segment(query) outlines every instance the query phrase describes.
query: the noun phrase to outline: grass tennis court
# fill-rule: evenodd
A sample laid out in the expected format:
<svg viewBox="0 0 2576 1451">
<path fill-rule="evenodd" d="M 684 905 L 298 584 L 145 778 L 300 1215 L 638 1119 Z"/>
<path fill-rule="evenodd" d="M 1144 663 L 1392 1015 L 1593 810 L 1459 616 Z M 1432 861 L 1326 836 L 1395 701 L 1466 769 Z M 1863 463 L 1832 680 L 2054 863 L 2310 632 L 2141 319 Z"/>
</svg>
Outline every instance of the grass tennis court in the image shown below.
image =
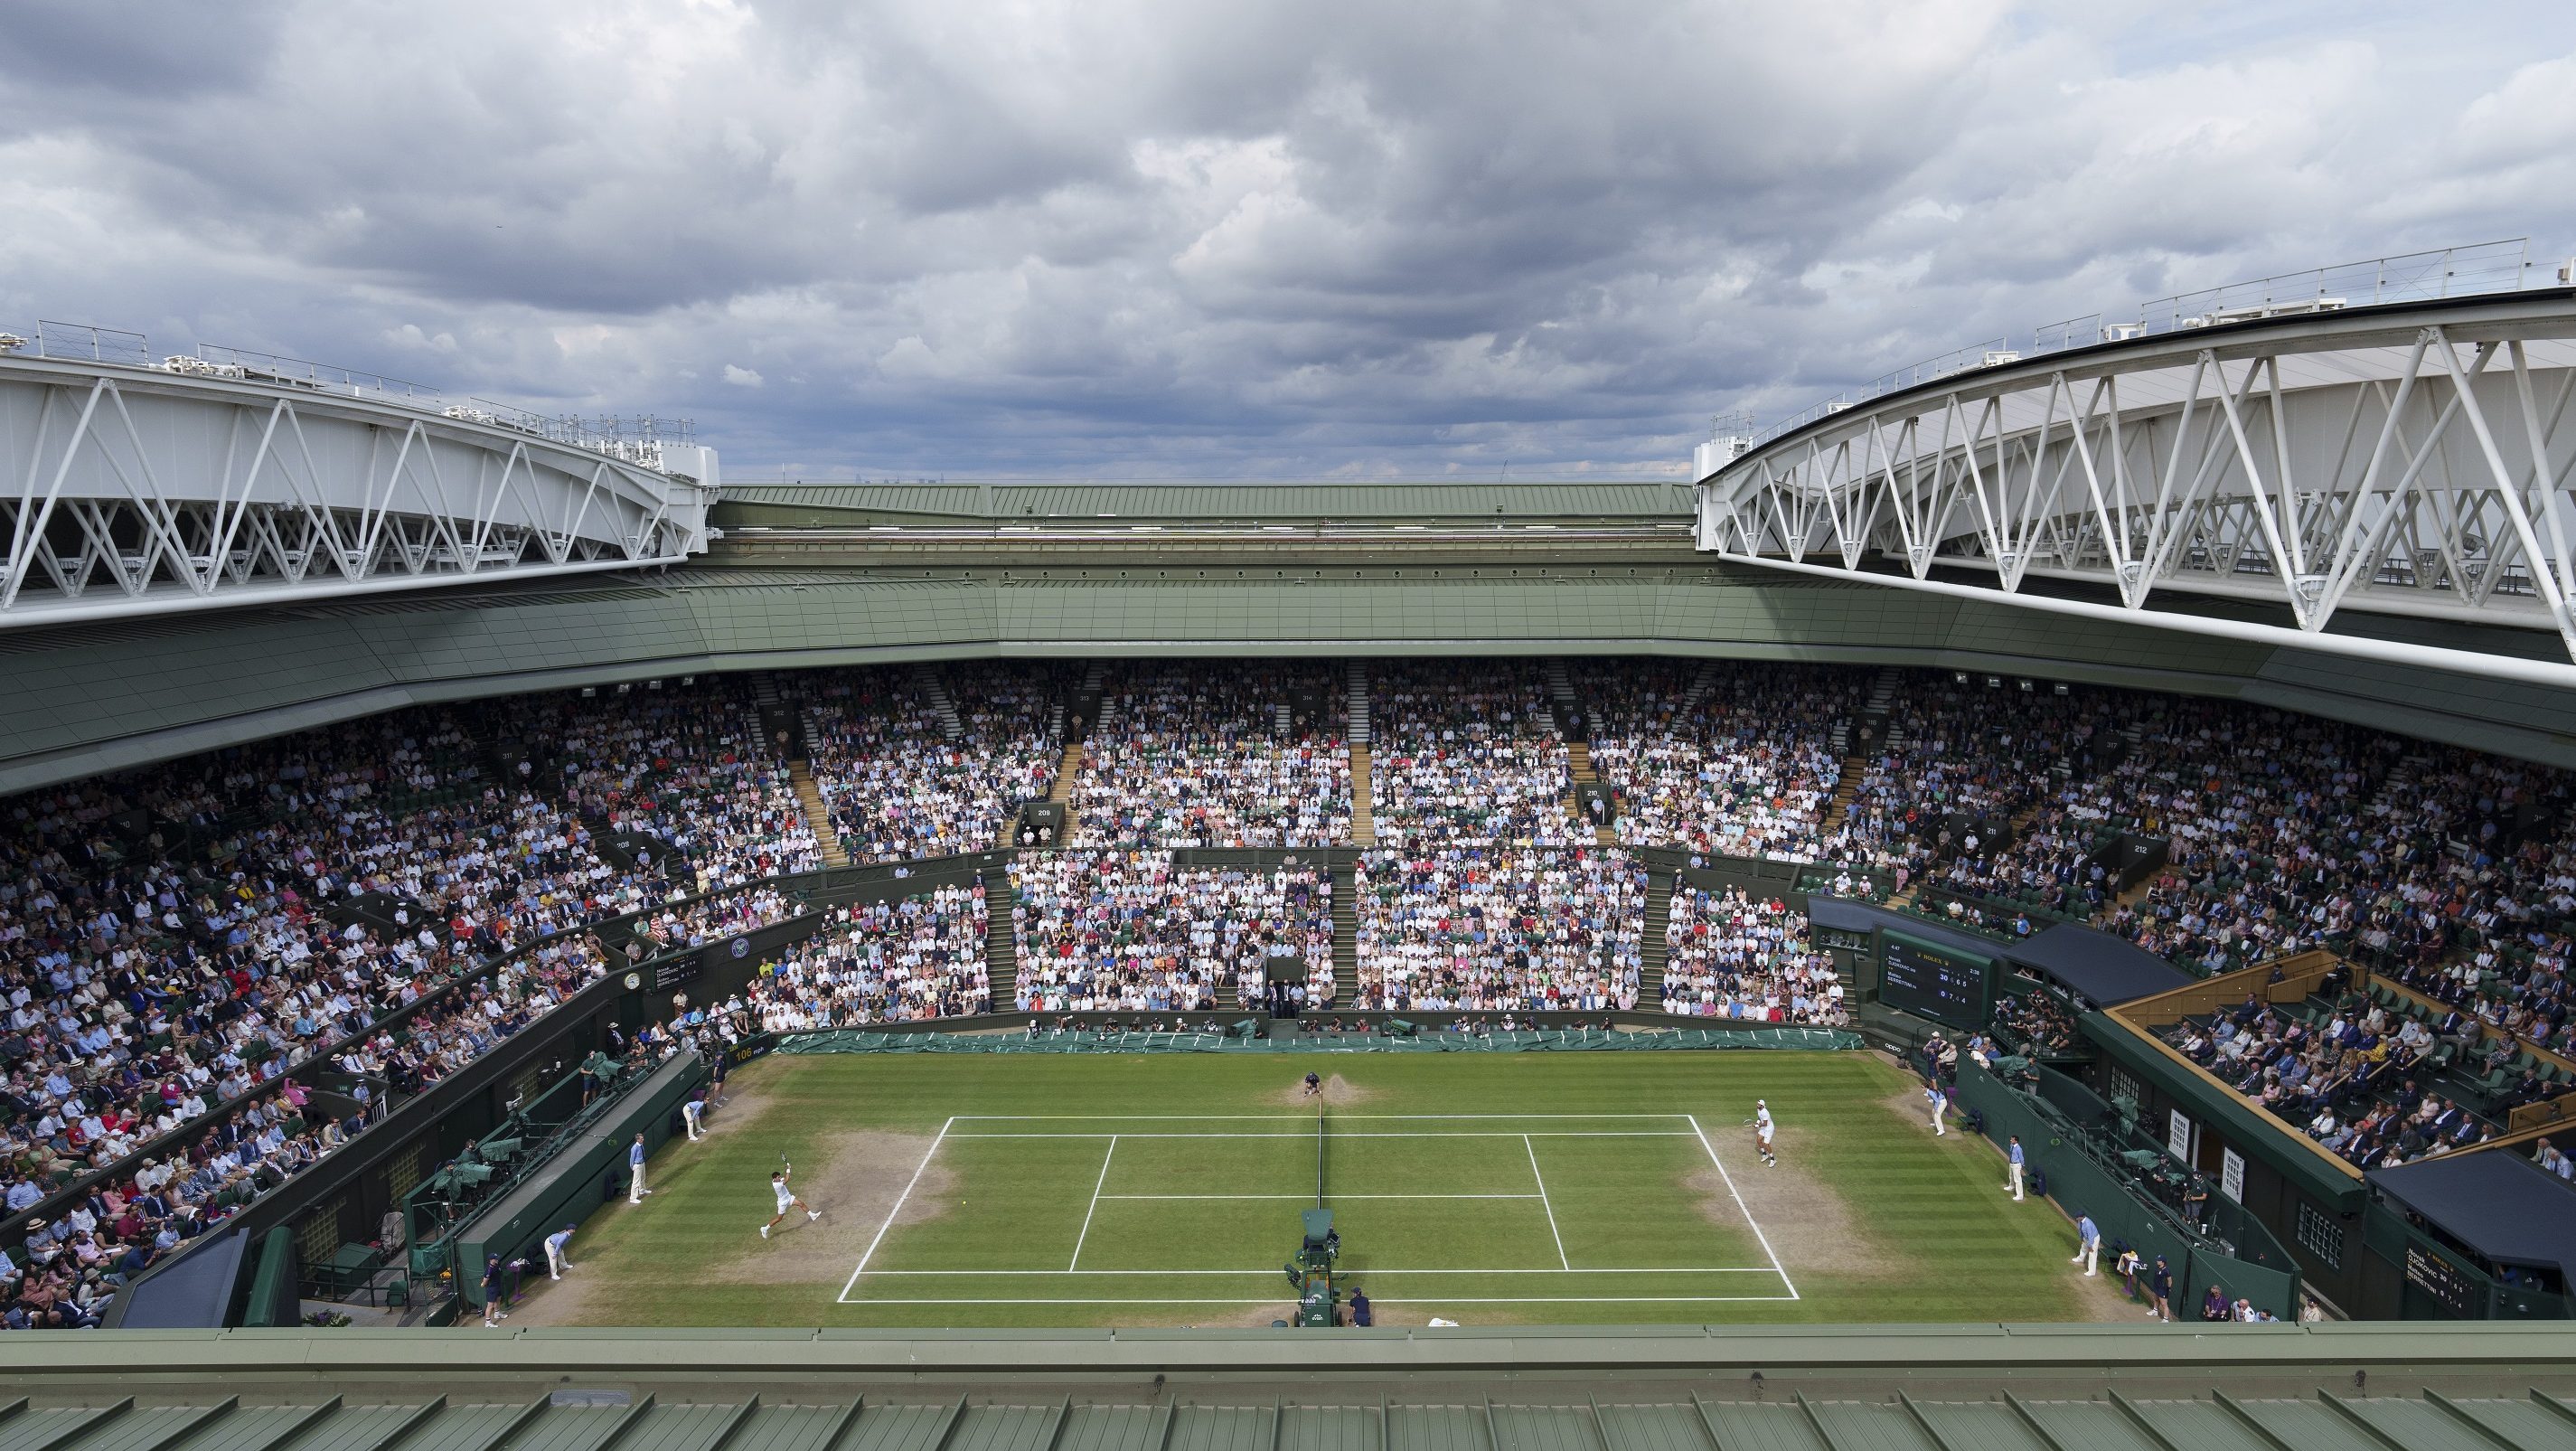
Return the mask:
<svg viewBox="0 0 2576 1451">
<path fill-rule="evenodd" d="M 1289 1312 L 1288 1261 L 1320 1180 L 1343 1240 L 1341 1280 L 1366 1287 L 1384 1325 L 1437 1317 L 1469 1323 L 1801 1322 L 2101 1319 L 2133 1310 L 2067 1266 L 2071 1233 L 2053 1205 L 2008 1200 L 1994 1151 L 1961 1131 L 1936 1140 L 1911 1107 L 1911 1080 L 1871 1053 L 1745 1052 L 1508 1055 L 775 1056 L 736 1073 L 704 1143 L 673 1143 L 654 1158 L 646 1204 L 611 1203 L 582 1226 L 565 1283 L 538 1283 L 514 1323 L 685 1325 L 1266 1325 Z M 821 1222 L 796 1216 L 765 1241 L 769 1172 L 785 1158 Z M 1760 1096 L 1780 1119 L 1781 1168 L 1762 1168 L 1744 1122 Z M 1298 1084 L 1311 1067 L 1329 1079 L 1322 1124 Z"/>
<path fill-rule="evenodd" d="M 1345 1281 L 1367 1285 L 1380 1306 L 1710 1304 L 1796 1298 L 1700 1125 L 1688 1114 L 1406 1115 L 1331 1111 L 1215 1116 L 975 1116 L 948 1120 L 918 1172 L 943 1164 L 977 1191 L 970 1211 L 898 1228 L 904 1204 L 893 1206 L 839 1298 L 847 1304 L 1253 1306 L 1277 1303 L 1287 1274 L 1254 1258 L 1269 1247 L 1281 1261 L 1296 1243 L 1299 1210 L 1328 1203 L 1347 1247 L 1339 1267 Z M 960 1270 L 993 1235 L 1008 1236 L 1017 1264 Z"/>
</svg>

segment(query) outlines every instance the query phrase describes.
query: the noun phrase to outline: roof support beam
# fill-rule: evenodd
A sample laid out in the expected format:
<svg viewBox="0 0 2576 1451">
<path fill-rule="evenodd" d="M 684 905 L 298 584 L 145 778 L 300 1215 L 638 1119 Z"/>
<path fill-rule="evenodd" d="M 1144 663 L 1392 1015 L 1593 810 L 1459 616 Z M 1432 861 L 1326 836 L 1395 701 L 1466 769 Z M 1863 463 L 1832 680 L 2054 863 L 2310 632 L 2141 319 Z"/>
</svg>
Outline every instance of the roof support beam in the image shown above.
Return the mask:
<svg viewBox="0 0 2576 1451">
<path fill-rule="evenodd" d="M 1965 371 L 1822 416 L 1729 460 L 1699 484 L 1698 547 L 1723 558 L 1920 585 L 1941 562 L 1992 570 L 1981 594 L 2051 609 L 2024 586 L 2033 577 L 2083 580 L 2116 594 L 2125 619 L 2222 634 L 2199 616 L 2146 610 L 2159 592 L 2253 597 L 2284 611 L 2317 649 L 2351 651 L 2327 626 L 2342 611 L 2485 623 L 2554 634 L 2557 659 L 2576 665 L 2576 447 L 2576 295 L 2562 292 L 2372 309 L 2367 321 L 2326 313 L 2256 327 L 2201 330 L 2092 349 L 2063 366 L 2015 363 Z M 2532 662 L 2462 650 L 2508 671 Z"/>
</svg>

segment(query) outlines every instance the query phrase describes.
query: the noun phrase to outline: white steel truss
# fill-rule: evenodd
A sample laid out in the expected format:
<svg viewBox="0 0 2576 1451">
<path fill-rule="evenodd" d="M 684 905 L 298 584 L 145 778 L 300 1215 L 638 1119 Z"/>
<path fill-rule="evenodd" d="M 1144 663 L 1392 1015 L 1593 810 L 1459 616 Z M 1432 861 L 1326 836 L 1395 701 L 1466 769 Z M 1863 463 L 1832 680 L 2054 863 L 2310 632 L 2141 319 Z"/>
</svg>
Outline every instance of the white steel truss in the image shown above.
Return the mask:
<svg viewBox="0 0 2576 1451">
<path fill-rule="evenodd" d="M 1964 373 L 1830 415 L 1726 462 L 1699 484 L 1699 547 L 1737 560 L 2167 627 L 2565 685 L 2576 684 L 2576 295 L 2555 292 L 2178 333 Z M 2549 659 L 2327 630 L 2344 611 L 2518 627 L 2555 636 Z M 2175 609 L 2179 594 L 2256 601 L 2286 612 L 2287 626 Z M 2028 588 L 2035 579 L 2092 584 L 2098 592 Z"/>
<path fill-rule="evenodd" d="M 427 586 L 676 563 L 705 548 L 714 488 L 573 445 L 388 403 L 125 366 L 0 357 L 0 629 L 137 615 L 177 609 L 301 600 Z"/>
</svg>

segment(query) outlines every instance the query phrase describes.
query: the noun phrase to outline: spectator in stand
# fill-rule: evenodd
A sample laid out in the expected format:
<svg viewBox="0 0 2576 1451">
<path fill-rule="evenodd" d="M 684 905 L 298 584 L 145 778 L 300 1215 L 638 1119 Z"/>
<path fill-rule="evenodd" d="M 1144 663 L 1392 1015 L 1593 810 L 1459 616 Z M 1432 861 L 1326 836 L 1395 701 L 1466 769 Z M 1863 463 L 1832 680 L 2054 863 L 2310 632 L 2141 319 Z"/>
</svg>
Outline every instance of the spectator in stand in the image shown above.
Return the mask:
<svg viewBox="0 0 2576 1451">
<path fill-rule="evenodd" d="M 799 685 L 815 780 L 853 864 L 916 860 L 984 851 L 1007 845 L 1008 822 L 1023 803 L 1048 796 L 1062 753 L 1051 731 L 1047 681 L 1034 670 L 1009 666 L 948 665 L 918 674 L 890 669 L 835 673 Z"/>
<path fill-rule="evenodd" d="M 1355 1007 L 1396 1011 L 1460 1010 L 1591 1011 L 1634 1008 L 1638 992 L 1646 885 L 1646 870 L 1623 852 L 1605 849 L 1546 851 L 1525 847 L 1453 845 L 1410 852 L 1370 851 L 1357 862 L 1358 985 Z"/>
<path fill-rule="evenodd" d="M 2493 1131 L 2489 1124 L 2435 1095 L 2422 1094 L 2410 1076 L 2426 1064 L 2425 1052 L 2407 1045 L 2384 1008 L 2375 1005 L 2356 1015 L 2335 1014 L 2320 1031 L 2266 1004 L 2250 1000 L 2245 1006 L 2204 1026 L 2187 1019 L 2166 1032 L 2177 1049 L 2289 1124 L 2298 1126 L 2329 1149 L 2361 1169 L 2390 1167 L 2483 1142 Z"/>
<path fill-rule="evenodd" d="M 2034 987 L 2016 996 L 2005 997 L 1998 1005 L 1994 1021 L 1998 1032 L 2011 1038 L 2022 1057 L 2050 1057 L 2073 1053 L 2081 1046 L 2073 1013 L 2047 989 Z"/>
<path fill-rule="evenodd" d="M 1847 736 L 1865 695 L 1867 677 L 1855 670 L 1750 664 L 1622 661 L 1588 667 L 1577 674 L 1598 723 L 1590 739 L 1590 760 L 1619 797 L 1618 840 L 1625 845 L 1676 847 L 1737 857 L 1814 861 L 1821 846 L 1819 824 L 1843 769 L 1833 742 Z"/>
<path fill-rule="evenodd" d="M 1320 847 L 1349 841 L 1352 791 L 1345 727 L 1348 701 L 1323 668 L 1301 662 L 1204 663 L 1127 666 L 1103 706 L 1072 794 L 1073 846 Z"/>
<path fill-rule="evenodd" d="M 775 1033 L 876 1025 L 991 1012 L 992 1004 L 985 961 L 988 922 L 985 890 L 980 880 L 971 886 L 948 885 L 896 899 L 831 909 L 821 930 L 762 968 L 760 978 L 725 1011 L 747 1015 L 754 1031 Z"/>
<path fill-rule="evenodd" d="M 1015 1005 L 1024 1012 L 1206 1010 L 1225 1000 L 1256 1006 L 1271 958 L 1284 955 L 1302 960 L 1307 970 L 1307 1006 L 1321 1009 L 1334 1002 L 1330 877 L 1314 867 L 1242 868 L 1175 868 L 1170 852 L 1138 849 L 1022 856 L 1010 868 L 1017 895 L 1012 919 L 1020 971 Z"/>
<path fill-rule="evenodd" d="M 1670 903 L 1667 931 L 1668 952 L 1662 980 L 1663 1010 L 1676 1015 L 1839 1027 L 1848 1021 L 1840 981 L 1828 958 L 1808 947 L 1806 918 L 1777 900 L 1756 901 L 1733 887 L 1715 893 L 1678 883 Z"/>
<path fill-rule="evenodd" d="M 782 746 L 765 731 L 750 686 L 738 677 L 716 676 L 666 688 L 622 687 L 595 695 L 563 694 L 504 703 L 496 709 L 519 740 L 542 742 L 553 752 L 564 798 L 610 831 L 643 833 L 664 843 L 690 864 L 697 889 L 730 887 L 820 867 L 819 848 L 789 779 Z"/>
<path fill-rule="evenodd" d="M 644 954 L 652 955 L 719 940 L 780 923 L 805 910 L 804 905 L 772 886 L 763 885 L 747 891 L 725 892 L 651 910 L 637 918 L 632 926 L 644 943 Z"/>
<path fill-rule="evenodd" d="M 1572 810 L 1569 755 L 1545 708 L 1538 672 L 1527 664 L 1477 661 L 1378 665 L 1372 671 L 1371 809 L 1379 843 L 1564 846 L 1592 838 L 1591 828 L 1578 822 Z"/>
</svg>

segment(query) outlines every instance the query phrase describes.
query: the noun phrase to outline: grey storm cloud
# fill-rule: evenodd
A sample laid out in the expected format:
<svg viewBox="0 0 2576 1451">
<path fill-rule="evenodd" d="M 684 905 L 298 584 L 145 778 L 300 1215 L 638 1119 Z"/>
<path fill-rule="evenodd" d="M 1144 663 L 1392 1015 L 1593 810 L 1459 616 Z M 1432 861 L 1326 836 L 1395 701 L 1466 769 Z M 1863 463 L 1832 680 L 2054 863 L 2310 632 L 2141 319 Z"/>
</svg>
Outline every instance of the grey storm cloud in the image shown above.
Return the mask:
<svg viewBox="0 0 2576 1451">
<path fill-rule="evenodd" d="M 2008 4 L 2000 0 L 1692 4 L 1518 0 L 961 3 L 957 0 L 561 0 L 557 3 L 131 5 L 15 0 L 0 13 L 0 328 L 59 318 L 144 330 L 164 353 L 203 341 L 324 359 L 551 411 L 692 413 L 733 474 L 1221 476 L 1672 475 L 1714 411 L 1783 415 L 1838 389 L 1953 347 L 2189 286 L 2412 248 L 2527 234 L 2550 265 L 2576 248 L 2576 21 L 2527 6 Z"/>
</svg>

